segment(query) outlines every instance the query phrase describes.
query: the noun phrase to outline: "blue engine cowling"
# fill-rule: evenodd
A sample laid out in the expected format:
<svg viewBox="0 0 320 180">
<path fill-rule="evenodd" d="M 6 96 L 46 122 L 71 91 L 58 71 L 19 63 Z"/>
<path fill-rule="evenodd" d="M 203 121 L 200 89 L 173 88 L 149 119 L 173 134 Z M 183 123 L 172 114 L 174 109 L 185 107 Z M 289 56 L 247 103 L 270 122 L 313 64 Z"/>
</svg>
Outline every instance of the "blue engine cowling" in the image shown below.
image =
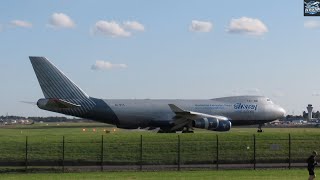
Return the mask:
<svg viewBox="0 0 320 180">
<path fill-rule="evenodd" d="M 217 128 L 219 124 L 219 120 L 215 118 L 203 118 L 195 120 L 193 122 L 193 127 L 197 128 L 206 129 L 210 130 L 213 129 Z"/>
<path fill-rule="evenodd" d="M 198 128 L 210 130 L 215 131 L 229 131 L 231 128 L 231 122 L 228 120 L 223 120 L 215 118 L 202 118 L 193 121 L 193 127 Z"/>
<path fill-rule="evenodd" d="M 219 123 L 218 127 L 215 129 L 211 129 L 214 131 L 228 131 L 230 130 L 232 125 L 230 121 L 228 120 L 220 120 Z"/>
</svg>

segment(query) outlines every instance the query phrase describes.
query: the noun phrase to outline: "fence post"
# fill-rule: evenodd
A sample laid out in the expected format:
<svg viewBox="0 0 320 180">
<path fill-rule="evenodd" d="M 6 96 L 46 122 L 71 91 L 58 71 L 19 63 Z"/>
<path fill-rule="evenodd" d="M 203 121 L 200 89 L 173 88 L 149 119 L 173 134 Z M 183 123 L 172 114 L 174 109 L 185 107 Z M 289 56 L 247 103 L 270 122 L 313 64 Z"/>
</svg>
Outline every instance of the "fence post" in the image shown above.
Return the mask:
<svg viewBox="0 0 320 180">
<path fill-rule="evenodd" d="M 289 143 L 288 141 L 289 145 L 289 150 L 288 154 L 289 158 L 289 169 L 291 169 L 291 135 L 289 132 Z"/>
<path fill-rule="evenodd" d="M 140 136 L 140 164 L 139 162 L 140 166 L 140 171 L 142 171 L 143 159 L 143 142 L 142 133 Z"/>
<path fill-rule="evenodd" d="M 62 169 L 63 173 L 65 170 L 64 164 L 66 163 L 64 163 L 65 159 L 64 161 L 65 157 L 64 158 L 65 154 L 65 136 L 63 136 L 62 141 Z"/>
<path fill-rule="evenodd" d="M 256 169 L 256 138 L 255 134 L 253 134 L 253 138 L 254 152 L 253 156 L 254 170 Z"/>
<path fill-rule="evenodd" d="M 219 142 L 218 133 L 216 136 L 216 168 L 218 171 L 219 167 Z"/>
<path fill-rule="evenodd" d="M 180 150 L 181 152 L 180 144 L 180 135 L 178 135 L 178 171 L 180 171 L 181 158 L 180 154 L 181 156 L 181 154 Z"/>
<path fill-rule="evenodd" d="M 28 165 L 28 136 L 26 136 L 25 143 L 25 171 L 27 171 Z"/>
<path fill-rule="evenodd" d="M 103 171 L 103 167 L 104 155 L 104 135 L 102 135 L 101 138 L 101 171 Z"/>
</svg>

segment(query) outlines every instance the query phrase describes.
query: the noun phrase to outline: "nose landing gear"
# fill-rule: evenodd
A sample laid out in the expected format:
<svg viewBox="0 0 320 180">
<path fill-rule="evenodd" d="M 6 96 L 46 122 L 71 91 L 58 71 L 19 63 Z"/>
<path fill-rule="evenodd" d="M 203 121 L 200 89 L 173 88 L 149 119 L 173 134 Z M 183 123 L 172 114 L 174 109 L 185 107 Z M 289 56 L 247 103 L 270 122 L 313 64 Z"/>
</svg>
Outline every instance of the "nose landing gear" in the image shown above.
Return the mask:
<svg viewBox="0 0 320 180">
<path fill-rule="evenodd" d="M 263 124 L 259 124 L 257 132 L 259 133 L 263 132 L 262 127 Z"/>
</svg>

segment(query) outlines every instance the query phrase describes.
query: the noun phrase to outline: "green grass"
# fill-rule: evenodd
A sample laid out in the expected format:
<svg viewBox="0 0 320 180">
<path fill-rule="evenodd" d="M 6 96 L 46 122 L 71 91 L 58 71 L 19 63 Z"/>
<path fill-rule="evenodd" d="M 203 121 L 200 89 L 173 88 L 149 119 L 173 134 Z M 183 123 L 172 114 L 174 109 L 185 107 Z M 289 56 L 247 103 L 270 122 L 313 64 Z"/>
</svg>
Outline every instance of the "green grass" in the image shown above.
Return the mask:
<svg viewBox="0 0 320 180">
<path fill-rule="evenodd" d="M 254 154 L 254 137 L 255 135 L 256 159 L 258 163 L 268 162 L 279 163 L 287 163 L 289 158 L 289 132 L 291 135 L 291 162 L 304 162 L 312 150 L 319 150 L 320 129 L 316 128 L 265 128 L 263 133 L 256 133 L 256 128 L 234 128 L 229 132 L 217 132 L 198 130 L 193 134 L 159 134 L 149 131 L 131 131 L 118 129 L 98 123 L 59 123 L 61 124 L 53 123 L 46 125 L 45 123 L 28 126 L 22 126 L 6 128 L 0 128 L 0 161 L 17 161 L 24 162 L 25 158 L 26 136 L 28 136 L 28 161 L 61 161 L 63 154 L 63 135 L 64 137 L 64 155 L 65 161 L 86 162 L 100 162 L 101 158 L 101 140 L 103 134 L 103 159 L 105 164 L 139 164 L 140 160 L 140 138 L 142 134 L 142 149 L 143 154 L 142 158 L 144 164 L 178 164 L 178 135 L 180 138 L 180 159 L 182 164 L 190 164 L 215 163 L 217 156 L 217 135 L 218 139 L 219 163 L 252 163 Z M 112 131 L 107 135 L 104 130 Z M 82 129 L 86 129 L 85 133 Z"/>
<path fill-rule="evenodd" d="M 299 180 L 308 178 L 308 173 L 306 169 L 293 169 L 291 170 L 230 170 L 208 171 L 183 171 L 179 172 L 175 171 L 145 172 L 100 172 L 78 173 L 35 173 L 31 174 L 29 173 L 7 174 L 1 174 L 1 179 L 8 179 L 12 180 L 21 179 L 28 179 L 32 180 L 45 179 L 49 180 L 54 179 L 131 179 L 129 180 L 136 179 L 203 179 L 218 180 L 222 179 L 235 180 L 257 180 L 255 179 L 264 180 Z"/>
</svg>

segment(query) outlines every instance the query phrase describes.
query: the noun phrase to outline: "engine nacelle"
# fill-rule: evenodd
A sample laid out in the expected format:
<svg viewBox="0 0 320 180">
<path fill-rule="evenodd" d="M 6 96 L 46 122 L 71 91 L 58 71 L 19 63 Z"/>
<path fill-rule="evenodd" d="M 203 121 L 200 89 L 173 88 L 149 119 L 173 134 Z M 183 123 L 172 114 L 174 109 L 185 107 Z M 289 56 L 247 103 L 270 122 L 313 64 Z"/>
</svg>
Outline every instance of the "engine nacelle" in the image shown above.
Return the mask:
<svg viewBox="0 0 320 180">
<path fill-rule="evenodd" d="M 231 122 L 228 120 L 224 120 L 220 119 L 220 120 L 216 118 L 212 118 L 208 117 L 210 118 L 203 118 L 196 120 L 193 121 L 193 127 L 198 128 L 210 130 L 215 131 L 229 131 L 231 128 Z"/>
<path fill-rule="evenodd" d="M 206 129 L 210 130 L 213 129 L 217 128 L 219 124 L 219 120 L 215 118 L 200 118 L 202 119 L 194 120 L 193 123 L 193 127 L 197 128 Z"/>
<path fill-rule="evenodd" d="M 215 129 L 211 129 L 214 131 L 228 131 L 230 130 L 232 125 L 230 121 L 228 120 L 220 120 L 219 123 L 218 127 Z"/>
</svg>

